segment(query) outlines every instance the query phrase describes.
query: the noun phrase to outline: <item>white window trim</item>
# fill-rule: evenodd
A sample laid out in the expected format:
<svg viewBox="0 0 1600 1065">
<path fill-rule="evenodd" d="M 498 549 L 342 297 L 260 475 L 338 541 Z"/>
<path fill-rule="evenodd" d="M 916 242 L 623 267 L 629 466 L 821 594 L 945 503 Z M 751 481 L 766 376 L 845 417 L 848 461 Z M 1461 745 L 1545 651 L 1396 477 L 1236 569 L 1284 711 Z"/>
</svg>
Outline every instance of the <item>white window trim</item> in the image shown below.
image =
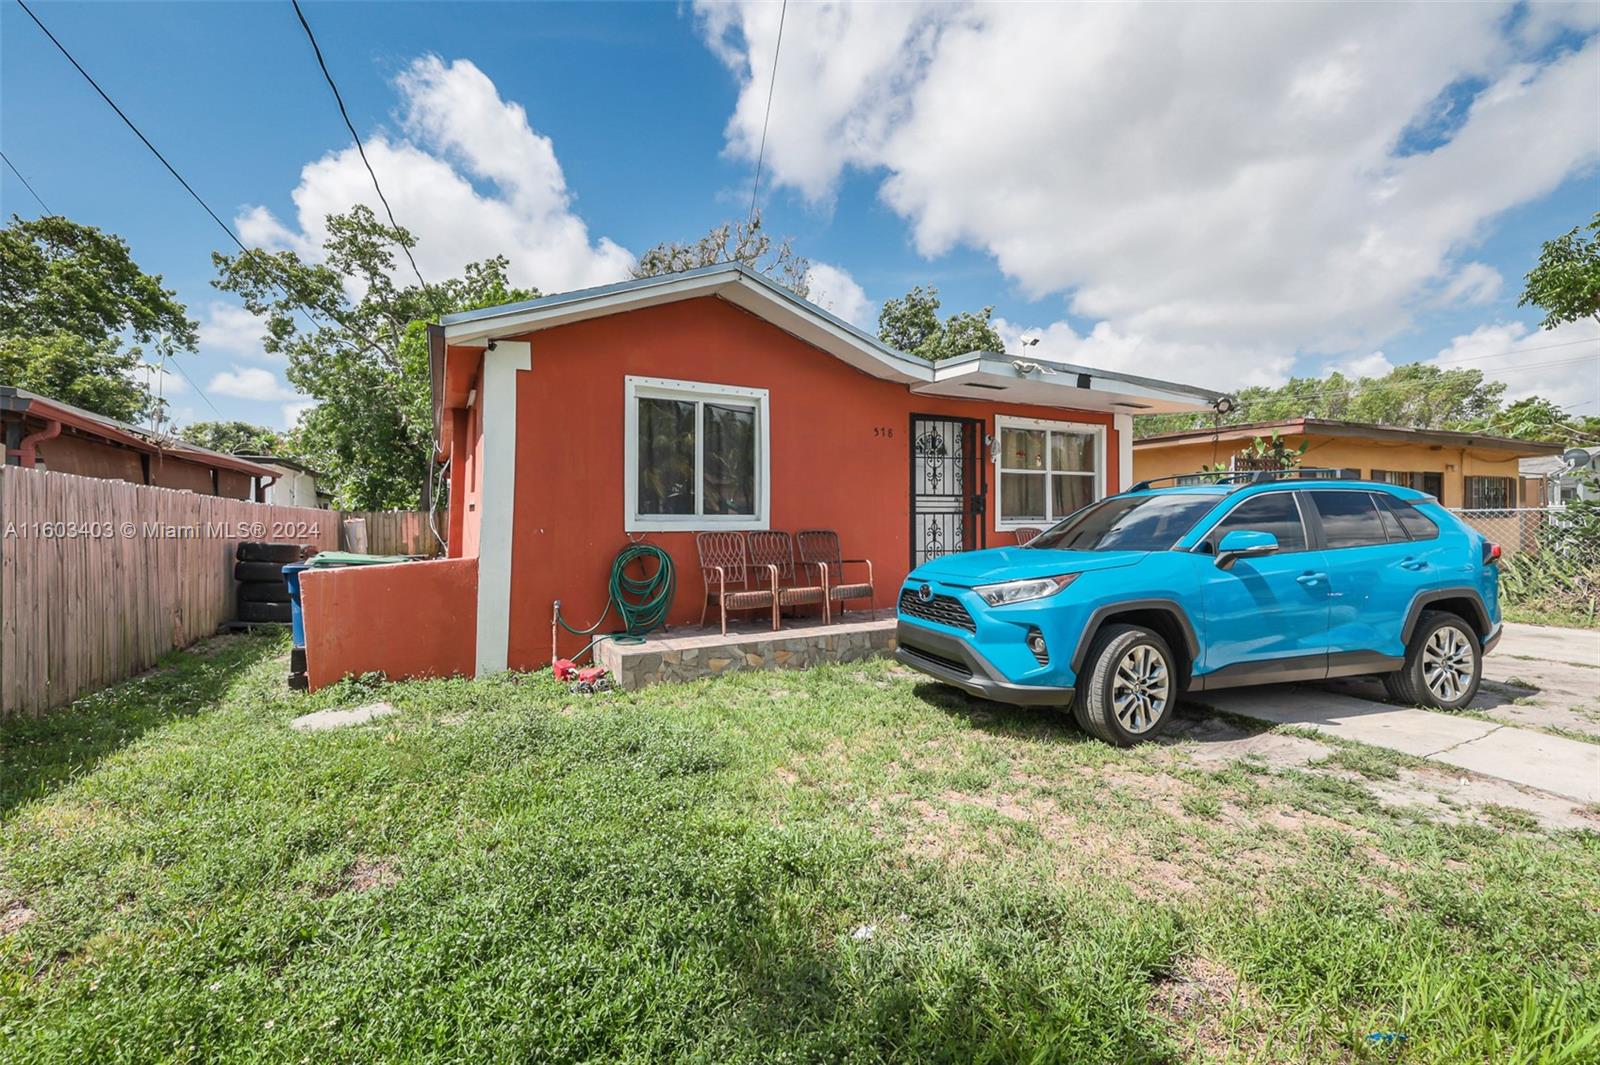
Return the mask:
<svg viewBox="0 0 1600 1065">
<path fill-rule="evenodd" d="M 993 443 L 991 459 L 994 468 L 993 489 L 994 532 L 1005 532 L 1021 528 L 1052 524 L 1067 515 L 1057 515 L 1045 518 L 1031 517 L 1008 519 L 1003 514 L 1003 494 L 1001 485 L 1003 432 L 1007 429 L 1052 430 L 1077 434 L 1092 434 L 1095 438 L 1095 462 L 1093 500 L 1098 501 L 1106 496 L 1106 457 L 1107 438 L 1106 427 L 1101 424 L 1054 421 L 998 415 L 994 418 Z M 1046 475 L 1046 491 L 1045 498 L 1047 513 L 1051 504 L 1049 471 L 1003 471 L 1008 472 L 1030 472 Z M 1082 472 L 1076 471 L 1055 471 L 1065 473 Z"/>
<path fill-rule="evenodd" d="M 624 519 L 625 532 L 712 531 L 761 531 L 769 528 L 770 504 L 770 412 L 768 390 L 708 383 L 646 377 L 625 376 Z M 736 399 L 748 401 L 756 408 L 755 516 L 683 515 L 638 515 L 638 399 L 657 398 L 709 401 Z M 703 427 L 696 422 L 696 506 L 703 506 L 702 461 Z"/>
</svg>

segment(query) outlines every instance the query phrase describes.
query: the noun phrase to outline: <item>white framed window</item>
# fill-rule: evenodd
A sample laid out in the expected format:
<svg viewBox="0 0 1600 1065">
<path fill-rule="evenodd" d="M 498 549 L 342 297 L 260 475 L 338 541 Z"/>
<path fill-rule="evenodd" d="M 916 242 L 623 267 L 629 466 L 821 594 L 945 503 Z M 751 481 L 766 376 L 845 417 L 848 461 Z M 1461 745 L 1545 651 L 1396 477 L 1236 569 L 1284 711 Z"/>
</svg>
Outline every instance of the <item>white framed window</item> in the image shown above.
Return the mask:
<svg viewBox="0 0 1600 1065">
<path fill-rule="evenodd" d="M 768 528 L 770 508 L 769 406 L 767 390 L 694 382 L 631 376 L 625 377 L 625 529 L 629 532 L 706 530 L 759 530 Z"/>
<path fill-rule="evenodd" d="M 1103 426 L 996 415 L 993 458 L 996 469 L 995 530 L 1001 531 L 1030 526 L 1044 527 L 1105 496 L 1106 434 Z"/>
</svg>

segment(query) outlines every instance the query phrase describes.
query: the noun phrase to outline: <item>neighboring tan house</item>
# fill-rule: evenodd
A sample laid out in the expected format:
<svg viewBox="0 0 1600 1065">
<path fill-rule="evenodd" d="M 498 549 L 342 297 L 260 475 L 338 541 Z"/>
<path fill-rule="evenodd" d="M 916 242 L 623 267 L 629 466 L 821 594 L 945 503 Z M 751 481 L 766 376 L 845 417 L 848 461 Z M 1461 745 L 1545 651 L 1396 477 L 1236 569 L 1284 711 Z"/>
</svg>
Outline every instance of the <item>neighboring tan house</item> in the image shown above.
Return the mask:
<svg viewBox="0 0 1600 1065">
<path fill-rule="evenodd" d="M 256 499 L 260 488 L 273 482 L 275 471 L 259 463 L 155 435 L 148 430 L 10 386 L 0 386 L 0 427 L 5 441 L 5 463 L 95 478 L 115 480 L 245 500 Z"/>
<path fill-rule="evenodd" d="M 1168 433 L 1135 440 L 1133 451 L 1134 476 L 1139 480 L 1195 474 L 1206 468 L 1231 468 L 1235 456 L 1258 439 L 1271 440 L 1275 434 L 1291 452 L 1306 443 L 1300 466 L 1338 471 L 1324 475 L 1410 486 L 1435 496 L 1445 507 L 1455 509 L 1506 509 L 1544 506 L 1544 478 L 1524 476 L 1518 466 L 1522 459 L 1560 454 L 1560 446 L 1465 432 L 1414 429 L 1312 418 L 1303 418 Z"/>
<path fill-rule="evenodd" d="M 268 485 L 258 501 L 276 505 L 328 509 L 331 504 L 331 494 L 319 488 L 319 473 L 295 459 L 281 456 L 261 455 L 241 455 L 240 457 L 267 467 L 277 475 L 277 479 Z"/>
<path fill-rule="evenodd" d="M 620 547 L 641 539 L 662 548 L 674 559 L 678 589 L 668 620 L 673 626 L 699 622 L 704 591 L 694 535 L 708 531 L 836 529 L 847 558 L 872 561 L 877 608 L 892 610 L 904 575 L 918 562 L 942 553 L 1017 543 L 1018 529 L 1044 525 L 1131 483 L 1132 413 L 1207 411 L 1220 396 L 1208 390 L 1034 358 L 978 351 L 936 363 L 898 351 L 739 264 L 720 265 L 453 315 L 431 330 L 434 413 L 441 460 L 449 463 L 448 559 L 399 565 L 308 571 L 302 582 L 308 671 L 313 688 L 350 673 L 467 674 L 539 667 L 551 658 L 553 601 L 560 600 L 563 617 L 593 619 L 606 608 L 610 569 Z M 563 636 L 563 651 L 575 654 L 587 641 Z"/>
</svg>

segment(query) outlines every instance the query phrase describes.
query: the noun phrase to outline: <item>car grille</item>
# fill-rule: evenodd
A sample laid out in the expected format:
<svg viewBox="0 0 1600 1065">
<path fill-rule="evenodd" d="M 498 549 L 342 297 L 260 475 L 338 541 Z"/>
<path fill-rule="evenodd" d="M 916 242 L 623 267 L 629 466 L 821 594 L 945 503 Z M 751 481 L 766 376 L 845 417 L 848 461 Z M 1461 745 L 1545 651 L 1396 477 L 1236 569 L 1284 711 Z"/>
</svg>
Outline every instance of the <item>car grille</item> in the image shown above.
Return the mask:
<svg viewBox="0 0 1600 1065">
<path fill-rule="evenodd" d="M 901 649 L 908 655 L 949 673 L 965 677 L 973 675 L 971 669 L 965 664 L 927 651 L 921 648 L 902 644 Z"/>
<path fill-rule="evenodd" d="M 906 616 L 965 630 L 970 633 L 975 633 L 976 627 L 971 615 L 959 601 L 948 595 L 936 594 L 929 600 L 923 601 L 910 588 L 903 590 L 899 603 L 900 613 Z"/>
</svg>

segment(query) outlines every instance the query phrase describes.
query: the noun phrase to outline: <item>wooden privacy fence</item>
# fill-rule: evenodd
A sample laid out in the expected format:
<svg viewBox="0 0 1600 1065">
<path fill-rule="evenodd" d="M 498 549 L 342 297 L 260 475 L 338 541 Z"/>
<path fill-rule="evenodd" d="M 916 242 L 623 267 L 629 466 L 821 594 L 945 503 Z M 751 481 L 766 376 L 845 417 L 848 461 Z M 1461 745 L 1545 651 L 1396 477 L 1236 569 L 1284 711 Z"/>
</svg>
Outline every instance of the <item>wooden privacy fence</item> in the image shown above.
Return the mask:
<svg viewBox="0 0 1600 1065">
<path fill-rule="evenodd" d="M 443 552 L 428 522 L 428 514 L 418 511 L 389 511 L 385 512 L 346 512 L 342 514 L 343 533 L 341 543 L 343 550 L 382 555 L 416 555 L 433 556 Z"/>
<path fill-rule="evenodd" d="M 149 668 L 163 654 L 211 634 L 235 615 L 232 563 L 237 543 L 247 540 L 305 543 L 327 550 L 338 547 L 338 513 L 333 511 L 270 505 L 12 466 L 0 466 L 0 718 L 37 714 Z"/>
</svg>

